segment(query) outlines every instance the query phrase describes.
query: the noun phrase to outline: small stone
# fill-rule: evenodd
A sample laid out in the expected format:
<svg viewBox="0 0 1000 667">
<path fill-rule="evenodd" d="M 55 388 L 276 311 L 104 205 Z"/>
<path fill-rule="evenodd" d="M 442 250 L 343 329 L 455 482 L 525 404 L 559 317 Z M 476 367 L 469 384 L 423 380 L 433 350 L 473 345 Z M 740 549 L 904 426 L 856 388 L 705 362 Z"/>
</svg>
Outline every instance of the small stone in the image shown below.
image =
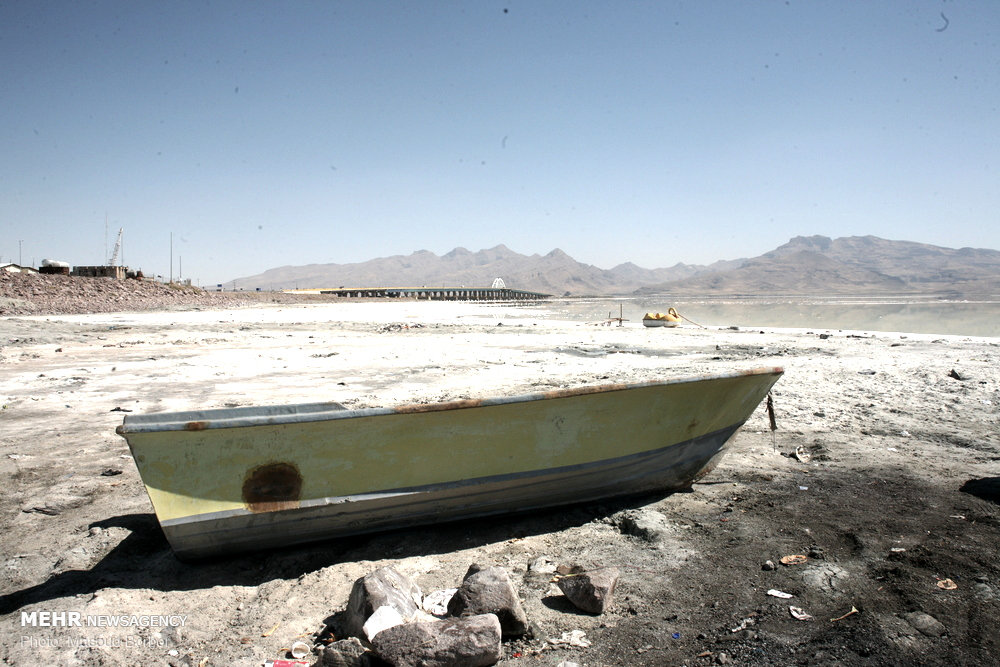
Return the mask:
<svg viewBox="0 0 1000 667">
<path fill-rule="evenodd" d="M 443 617 L 448 615 L 447 605 L 458 589 L 453 588 L 435 591 L 428 594 L 424 597 L 422 604 L 422 609 L 426 612 L 435 616 Z"/>
<path fill-rule="evenodd" d="M 809 548 L 808 557 L 813 559 L 822 560 L 826 558 L 825 551 L 821 547 L 817 546 L 813 546 Z"/>
<path fill-rule="evenodd" d="M 383 567 L 357 580 L 352 589 L 345 614 L 345 628 L 350 636 L 364 637 L 364 624 L 379 607 L 388 606 L 394 608 L 404 620 L 411 618 L 419 608 L 418 604 L 422 597 L 421 589 L 411 580 L 390 567 Z"/>
<path fill-rule="evenodd" d="M 557 583 L 564 594 L 577 608 L 592 614 L 601 614 L 610 606 L 620 573 L 618 569 L 613 567 L 607 567 L 561 578 Z"/>
<path fill-rule="evenodd" d="M 939 637 L 947 633 L 947 628 L 932 616 L 923 612 L 912 612 L 904 616 L 905 620 L 911 625 L 923 634 L 929 637 Z"/>
<path fill-rule="evenodd" d="M 451 615 L 460 617 L 493 614 L 499 619 L 504 637 L 523 636 L 528 630 L 528 621 L 518 596 L 508 575 L 502 568 L 496 567 L 482 568 L 478 565 L 472 565 L 463 582 L 448 603 L 448 611 Z"/>
<path fill-rule="evenodd" d="M 529 564 L 528 569 L 531 572 L 542 574 L 552 574 L 556 572 L 556 563 L 544 556 L 540 556 Z"/>
<path fill-rule="evenodd" d="M 721 652 L 717 654 L 715 659 L 716 663 L 721 665 L 730 664 L 731 660 L 730 656 L 726 652 Z"/>
<path fill-rule="evenodd" d="M 395 608 L 388 605 L 384 605 L 375 610 L 368 618 L 363 625 L 363 632 L 365 636 L 370 641 L 380 632 L 405 622 L 405 620 Z"/>
<path fill-rule="evenodd" d="M 985 601 L 990 601 L 995 599 L 998 597 L 995 591 L 988 583 L 978 582 L 973 585 L 973 591 L 976 596 L 977 597 Z"/>
<path fill-rule="evenodd" d="M 368 651 L 356 637 L 334 642 L 325 647 L 320 656 L 318 667 L 370 667 L 370 656 Z"/>
<path fill-rule="evenodd" d="M 762 566 L 763 571 L 772 571 L 778 568 L 772 560 L 766 560 Z"/>
<path fill-rule="evenodd" d="M 969 377 L 961 373 L 954 369 L 952 369 L 948 375 L 951 378 L 960 381 L 965 381 Z"/>
<path fill-rule="evenodd" d="M 497 663 L 501 656 L 501 629 L 499 620 L 493 613 L 475 616 L 431 622 L 408 623 L 384 630 L 374 637 L 373 646 L 378 656 L 395 667 L 483 667 Z"/>
</svg>

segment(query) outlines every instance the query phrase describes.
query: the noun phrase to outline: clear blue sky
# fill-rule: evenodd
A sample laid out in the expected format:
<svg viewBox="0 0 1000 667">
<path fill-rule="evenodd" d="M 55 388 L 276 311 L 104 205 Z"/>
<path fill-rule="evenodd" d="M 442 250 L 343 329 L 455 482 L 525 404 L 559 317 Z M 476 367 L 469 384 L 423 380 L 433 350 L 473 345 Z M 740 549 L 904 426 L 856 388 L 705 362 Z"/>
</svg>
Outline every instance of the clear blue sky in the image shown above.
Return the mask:
<svg viewBox="0 0 1000 667">
<path fill-rule="evenodd" d="M 0 259 L 37 263 L 46 257 L 76 264 L 102 264 L 120 226 L 124 228 L 124 262 L 149 274 L 169 275 L 171 232 L 175 274 L 209 285 L 284 265 L 354 262 L 423 249 L 442 254 L 459 245 L 475 251 L 502 243 L 525 255 L 560 248 L 578 260 L 607 268 L 628 260 L 648 268 L 758 255 L 798 235 L 870 235 L 956 247 L 1000 247 L 1000 2 L 953 0 L 881 2 L 544 2 L 520 0 L 461 2 L 50 2 L 2 0 L 0 18 Z"/>
</svg>

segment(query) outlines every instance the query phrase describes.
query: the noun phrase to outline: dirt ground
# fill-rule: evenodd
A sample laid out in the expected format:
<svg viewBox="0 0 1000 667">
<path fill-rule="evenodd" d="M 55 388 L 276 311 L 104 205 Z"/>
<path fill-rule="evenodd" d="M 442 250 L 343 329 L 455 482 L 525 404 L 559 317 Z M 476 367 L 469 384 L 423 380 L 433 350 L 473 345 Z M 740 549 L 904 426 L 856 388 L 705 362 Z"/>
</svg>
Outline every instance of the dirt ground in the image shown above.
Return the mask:
<svg viewBox="0 0 1000 667">
<path fill-rule="evenodd" d="M 13 665 L 258 665 L 283 656 L 296 638 L 318 646 L 334 632 L 355 579 L 385 564 L 412 576 L 425 592 L 456 586 L 471 563 L 499 564 L 516 583 L 536 637 L 504 643 L 503 665 L 703 665 L 716 664 L 781 665 L 998 665 L 1000 601 L 1000 340 L 838 331 L 618 328 L 553 321 L 543 313 L 465 304 L 284 304 L 241 310 L 0 317 L 0 627 L 0 662 Z M 422 527 L 193 564 L 178 562 L 164 540 L 124 440 L 113 433 L 124 413 L 331 400 L 358 407 L 526 392 L 546 387 L 644 380 L 776 364 L 787 370 L 773 392 L 779 430 L 772 435 L 762 408 L 735 437 L 720 466 L 689 492 L 588 504 L 531 514 Z M 527 569 L 540 556 L 562 565 L 617 566 L 623 572 L 611 610 L 598 617 L 576 612 L 546 577 Z M 23 620 L 31 611 L 79 612 L 85 617 L 183 616 L 180 627 L 46 627 Z M 589 647 L 565 646 L 550 640 L 582 629 Z M 803 610 L 812 620 L 794 619 L 789 606 Z M 781 564 L 790 555 L 806 556 L 801 564 Z"/>
</svg>

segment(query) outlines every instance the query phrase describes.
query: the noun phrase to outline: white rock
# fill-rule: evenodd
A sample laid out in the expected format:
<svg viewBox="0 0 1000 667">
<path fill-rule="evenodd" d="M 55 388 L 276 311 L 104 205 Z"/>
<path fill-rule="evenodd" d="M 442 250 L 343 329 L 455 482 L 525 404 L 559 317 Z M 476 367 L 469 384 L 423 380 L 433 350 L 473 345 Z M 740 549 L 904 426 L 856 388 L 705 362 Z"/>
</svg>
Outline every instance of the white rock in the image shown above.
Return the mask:
<svg viewBox="0 0 1000 667">
<path fill-rule="evenodd" d="M 395 626 L 403 624 L 405 620 L 395 608 L 385 605 L 378 608 L 367 620 L 363 626 L 363 631 L 370 642 L 379 632 Z"/>
</svg>

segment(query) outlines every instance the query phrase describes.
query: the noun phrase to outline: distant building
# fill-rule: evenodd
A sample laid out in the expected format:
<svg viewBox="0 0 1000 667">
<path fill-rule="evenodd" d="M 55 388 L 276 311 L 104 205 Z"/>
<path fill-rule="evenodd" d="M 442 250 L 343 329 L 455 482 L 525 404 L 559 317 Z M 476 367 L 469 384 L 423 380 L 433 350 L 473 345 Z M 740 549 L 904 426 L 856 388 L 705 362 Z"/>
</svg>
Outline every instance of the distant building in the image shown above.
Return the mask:
<svg viewBox="0 0 1000 667">
<path fill-rule="evenodd" d="M 37 270 L 31 267 L 26 267 L 11 263 L 0 264 L 0 270 L 9 272 L 10 273 L 33 273 L 38 274 Z"/>
</svg>

